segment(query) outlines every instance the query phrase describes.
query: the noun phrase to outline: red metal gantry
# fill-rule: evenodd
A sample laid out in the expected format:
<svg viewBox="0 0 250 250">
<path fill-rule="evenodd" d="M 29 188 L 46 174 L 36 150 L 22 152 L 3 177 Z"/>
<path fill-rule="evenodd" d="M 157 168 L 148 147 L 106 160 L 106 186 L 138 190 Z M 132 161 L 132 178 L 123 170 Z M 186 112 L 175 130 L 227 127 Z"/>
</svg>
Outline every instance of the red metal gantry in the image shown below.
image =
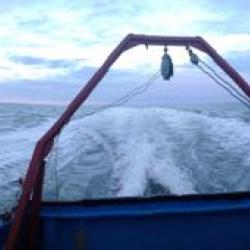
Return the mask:
<svg viewBox="0 0 250 250">
<path fill-rule="evenodd" d="M 78 108 L 82 105 L 105 75 L 113 64 L 123 52 L 134 47 L 139 45 L 168 46 L 188 46 L 193 47 L 209 55 L 214 61 L 238 86 L 249 98 L 250 96 L 250 87 L 246 81 L 240 76 L 238 72 L 229 65 L 226 60 L 221 57 L 202 37 L 183 37 L 161 36 L 155 36 L 132 34 L 128 34 L 108 57 L 99 69 L 87 83 L 69 105 L 62 115 L 41 139 L 37 142 L 27 172 L 21 196 L 19 202 L 8 236 L 5 248 L 7 250 L 11 250 L 18 249 L 18 242 L 21 229 L 27 211 L 28 203 L 31 202 L 31 206 L 29 218 L 29 228 L 32 233 L 30 236 L 31 244 L 29 244 L 29 250 L 34 248 L 32 243 L 38 219 L 38 215 L 41 204 L 43 183 L 45 167 L 45 159 L 52 148 L 56 137 L 62 129 L 69 121 Z"/>
</svg>

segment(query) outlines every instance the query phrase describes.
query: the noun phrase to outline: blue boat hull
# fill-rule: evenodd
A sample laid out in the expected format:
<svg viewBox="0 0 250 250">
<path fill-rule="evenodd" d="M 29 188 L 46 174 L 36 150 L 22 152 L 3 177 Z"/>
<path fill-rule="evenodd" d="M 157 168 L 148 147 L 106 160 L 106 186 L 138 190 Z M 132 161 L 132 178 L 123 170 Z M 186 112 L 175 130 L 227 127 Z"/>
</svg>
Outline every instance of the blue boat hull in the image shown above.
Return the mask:
<svg viewBox="0 0 250 250">
<path fill-rule="evenodd" d="M 213 198 L 173 198 L 161 197 L 149 199 L 132 199 L 89 201 L 74 203 L 44 203 L 40 215 L 41 220 L 40 231 L 38 234 L 37 249 L 72 249 L 107 250 L 144 249 L 170 249 L 215 250 L 228 249 L 226 250 L 250 249 L 249 224 L 250 226 L 250 198 L 242 197 L 230 198 L 219 196 Z M 3 243 L 7 228 L 6 226 L 1 228 L 1 243 Z M 26 240 L 23 239 L 19 249 L 26 249 L 25 244 Z"/>
</svg>

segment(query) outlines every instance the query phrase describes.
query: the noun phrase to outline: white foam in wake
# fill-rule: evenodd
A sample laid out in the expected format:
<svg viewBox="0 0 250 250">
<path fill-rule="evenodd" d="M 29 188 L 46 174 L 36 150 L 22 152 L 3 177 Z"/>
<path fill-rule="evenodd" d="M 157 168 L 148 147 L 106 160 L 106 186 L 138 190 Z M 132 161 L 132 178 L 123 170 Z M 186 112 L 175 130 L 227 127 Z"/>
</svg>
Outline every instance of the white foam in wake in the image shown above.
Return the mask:
<svg viewBox="0 0 250 250">
<path fill-rule="evenodd" d="M 238 191 L 249 190 L 250 164 L 249 148 L 250 144 L 250 124 L 233 118 L 225 118 L 211 117 L 207 115 L 162 108 L 113 108 L 91 116 L 71 121 L 61 134 L 55 156 L 48 162 L 45 192 L 47 197 L 53 199 L 56 191 L 59 199 L 82 199 L 86 197 L 121 196 L 143 196 L 150 182 L 157 183 L 173 194 L 182 194 Z M 3 136 L 1 141 L 3 150 L 1 156 L 2 170 L 9 180 L 14 179 L 23 171 L 30 156 L 35 142 L 44 131 L 49 127 L 50 123 L 48 122 L 29 130 L 12 132 Z M 55 171 L 57 164 L 57 174 Z"/>
</svg>

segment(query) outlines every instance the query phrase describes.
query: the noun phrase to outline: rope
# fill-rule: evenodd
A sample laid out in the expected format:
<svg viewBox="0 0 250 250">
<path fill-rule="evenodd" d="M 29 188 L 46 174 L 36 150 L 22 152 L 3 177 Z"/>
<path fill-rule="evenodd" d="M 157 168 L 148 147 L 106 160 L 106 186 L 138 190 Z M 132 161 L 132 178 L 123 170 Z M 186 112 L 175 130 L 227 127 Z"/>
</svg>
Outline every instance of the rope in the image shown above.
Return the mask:
<svg viewBox="0 0 250 250">
<path fill-rule="evenodd" d="M 240 96 L 246 101 L 249 103 L 250 103 L 250 102 L 249 98 L 248 98 L 238 90 L 231 85 L 231 83 L 226 80 L 221 76 L 220 76 L 218 72 L 205 62 L 199 58 L 199 61 L 209 69 L 212 71 L 215 76 L 216 76 L 223 82 L 227 85 Z"/>
<path fill-rule="evenodd" d="M 91 112 L 84 115 L 84 118 L 100 112 L 102 112 L 109 108 L 121 106 L 121 105 L 126 103 L 134 97 L 143 93 L 149 89 L 155 82 L 160 76 L 160 74 L 158 70 L 157 72 L 153 73 L 149 79 L 145 82 L 137 87 L 128 92 L 122 97 L 107 105 L 101 108 Z"/>
<path fill-rule="evenodd" d="M 242 103 L 243 105 L 249 109 L 250 109 L 250 100 L 233 86 L 232 86 L 230 82 L 227 81 L 221 76 L 209 65 L 203 61 L 188 47 L 186 48 L 188 52 L 190 57 L 190 61 L 196 66 L 204 73 L 217 83 L 218 85 L 224 89 L 232 96 Z M 199 62 L 200 62 L 212 72 L 210 72 L 208 71 L 200 65 L 199 66 Z M 228 86 L 223 85 L 223 83 L 227 85 Z M 195 58 L 197 60 L 192 60 Z"/>
<path fill-rule="evenodd" d="M 203 68 L 199 65 L 196 65 L 197 67 L 207 75 L 219 85 L 227 91 L 234 97 L 238 100 L 246 107 L 249 109 L 250 109 L 250 105 L 244 101 L 238 96 L 234 93 L 228 88 L 225 86 L 220 82 L 219 82 L 217 78 L 215 77 L 209 72 Z"/>
<path fill-rule="evenodd" d="M 46 165 L 50 165 L 50 164 L 52 161 L 53 155 L 54 157 L 54 161 L 55 167 L 54 165 L 55 171 L 55 177 L 56 193 L 56 200 L 60 199 L 59 198 L 59 189 L 58 182 L 59 184 L 58 177 L 58 144 L 59 138 L 61 133 L 59 133 L 54 140 L 54 144 L 47 161 L 46 160 Z"/>
<path fill-rule="evenodd" d="M 119 106 L 123 104 L 124 104 L 130 100 L 134 97 L 143 93 L 149 89 L 149 87 L 151 87 L 159 77 L 160 76 L 159 72 L 156 72 L 150 79 L 143 84 L 133 90 L 129 92 L 123 97 L 114 102 L 113 106 Z"/>
</svg>

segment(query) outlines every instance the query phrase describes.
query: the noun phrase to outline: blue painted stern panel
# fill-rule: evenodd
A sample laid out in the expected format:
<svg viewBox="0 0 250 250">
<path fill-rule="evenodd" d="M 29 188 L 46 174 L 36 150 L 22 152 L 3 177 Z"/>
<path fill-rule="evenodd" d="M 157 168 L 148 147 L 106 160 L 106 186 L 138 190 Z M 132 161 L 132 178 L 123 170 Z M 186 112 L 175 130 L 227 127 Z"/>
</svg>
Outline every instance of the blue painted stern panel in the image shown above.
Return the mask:
<svg viewBox="0 0 250 250">
<path fill-rule="evenodd" d="M 43 250 L 70 250 L 74 249 L 79 250 L 136 250 L 140 249 L 147 250 L 157 249 L 204 250 L 246 250 L 250 249 L 250 237 L 249 233 L 250 217 L 250 198 L 228 199 L 219 198 L 204 200 L 200 199 L 196 200 L 180 200 L 178 197 L 172 200 L 164 199 L 129 200 L 120 200 L 87 202 L 69 203 L 43 203 L 42 209 L 40 214 L 41 222 L 36 249 Z M 2 247 L 8 231 L 8 225 L 4 225 L 0 227 L 0 243 Z M 22 239 L 19 249 L 26 249 L 26 239 Z"/>
<path fill-rule="evenodd" d="M 88 206 L 74 204 L 65 206 L 50 205 L 44 206 L 41 215 L 43 219 L 43 249 L 63 249 L 65 250 L 72 249 L 107 250 L 128 249 L 133 250 L 144 249 L 142 250 L 162 249 L 223 250 L 250 249 L 250 237 L 249 233 L 250 219 L 250 200 L 236 200 L 228 201 L 224 200 L 220 201 L 188 201 L 154 202 L 127 204 L 112 204 Z"/>
</svg>

